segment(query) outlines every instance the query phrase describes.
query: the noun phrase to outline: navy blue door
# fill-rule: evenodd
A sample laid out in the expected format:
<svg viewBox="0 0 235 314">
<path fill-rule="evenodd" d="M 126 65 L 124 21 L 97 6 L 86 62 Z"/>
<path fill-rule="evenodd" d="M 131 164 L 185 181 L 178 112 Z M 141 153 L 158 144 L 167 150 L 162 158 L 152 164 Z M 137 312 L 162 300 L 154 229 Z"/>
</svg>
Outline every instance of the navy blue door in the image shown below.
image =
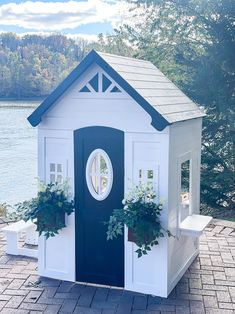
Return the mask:
<svg viewBox="0 0 235 314">
<path fill-rule="evenodd" d="M 75 171 L 75 212 L 76 234 L 76 281 L 117 286 L 124 287 L 124 239 L 122 236 L 112 241 L 106 241 L 106 232 L 107 226 L 103 223 L 108 221 L 113 209 L 120 208 L 124 193 L 124 134 L 122 131 L 106 127 L 88 127 L 74 131 Z M 92 153 L 97 149 L 105 152 L 112 164 L 113 180 L 110 192 L 106 198 L 102 200 L 98 200 L 90 193 L 87 183 L 86 172 L 87 162 Z M 107 183 L 107 181 L 103 183 L 104 188 Z"/>
</svg>

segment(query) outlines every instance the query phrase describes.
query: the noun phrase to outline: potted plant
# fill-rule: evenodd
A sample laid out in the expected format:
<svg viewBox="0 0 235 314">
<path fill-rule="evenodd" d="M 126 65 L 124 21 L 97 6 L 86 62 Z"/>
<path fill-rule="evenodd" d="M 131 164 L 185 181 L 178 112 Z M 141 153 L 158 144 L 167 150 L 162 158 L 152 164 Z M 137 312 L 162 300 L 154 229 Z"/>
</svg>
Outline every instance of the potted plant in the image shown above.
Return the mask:
<svg viewBox="0 0 235 314">
<path fill-rule="evenodd" d="M 70 215 L 74 210 L 74 204 L 73 200 L 68 200 L 68 188 L 67 183 L 62 184 L 57 182 L 53 183 L 46 184 L 40 183 L 40 189 L 37 196 L 28 201 L 18 204 L 18 210 L 22 211 L 24 208 L 24 215 L 23 219 L 26 221 L 31 220 L 36 224 L 39 235 L 44 235 L 47 239 L 56 235 L 62 228 L 66 227 L 65 222 L 65 214 Z"/>
<path fill-rule="evenodd" d="M 111 240 L 122 234 L 124 225 L 128 226 L 128 241 L 135 242 L 138 247 L 136 251 L 139 257 L 146 254 L 151 250 L 153 246 L 159 244 L 159 238 L 163 237 L 166 234 L 171 237 L 171 233 L 163 228 L 161 224 L 160 217 L 163 207 L 162 203 L 156 203 L 156 194 L 150 185 L 145 186 L 143 185 L 139 185 L 134 188 L 123 201 L 124 208 L 118 209 L 114 209 L 108 223 L 107 236 L 107 240 Z"/>
</svg>

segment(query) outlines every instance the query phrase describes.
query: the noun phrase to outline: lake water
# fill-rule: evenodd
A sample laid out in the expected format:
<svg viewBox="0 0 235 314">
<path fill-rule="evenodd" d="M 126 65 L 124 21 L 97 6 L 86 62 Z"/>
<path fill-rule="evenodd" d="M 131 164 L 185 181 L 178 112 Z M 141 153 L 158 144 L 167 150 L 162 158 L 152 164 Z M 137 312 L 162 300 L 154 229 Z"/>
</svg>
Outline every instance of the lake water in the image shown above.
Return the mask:
<svg viewBox="0 0 235 314">
<path fill-rule="evenodd" d="M 37 175 L 37 128 L 33 128 L 26 119 L 38 105 L 40 102 L 30 101 L 0 101 L 0 203 L 14 204 L 26 200 L 36 195 L 37 185 L 36 179 Z"/>
</svg>

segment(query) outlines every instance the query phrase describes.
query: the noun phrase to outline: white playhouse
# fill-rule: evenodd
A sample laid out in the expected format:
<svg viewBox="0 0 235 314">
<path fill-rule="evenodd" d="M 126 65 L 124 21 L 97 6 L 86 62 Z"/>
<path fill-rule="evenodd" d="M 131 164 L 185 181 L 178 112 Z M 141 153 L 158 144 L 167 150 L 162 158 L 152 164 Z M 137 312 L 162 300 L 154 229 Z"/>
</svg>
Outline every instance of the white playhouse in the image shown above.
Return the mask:
<svg viewBox="0 0 235 314">
<path fill-rule="evenodd" d="M 211 217 L 199 216 L 201 134 L 203 114 L 200 109 L 153 65 L 147 61 L 92 51 L 32 114 L 28 119 L 32 126 L 38 126 L 38 175 L 44 182 L 69 180 L 75 201 L 75 212 L 66 218 L 66 227 L 55 237 L 47 240 L 42 235 L 39 239 L 38 266 L 39 275 L 58 279 L 123 287 L 128 290 L 167 297 L 187 269 L 198 254 L 198 239 Z M 151 182 L 164 205 L 161 218 L 163 226 L 176 237 L 163 237 L 158 245 L 148 255 L 138 258 L 135 252 L 136 246 L 133 242 L 129 242 L 126 229 L 124 236 L 112 241 L 106 241 L 106 227 L 103 222 L 108 221 L 113 209 L 120 208 L 125 194 L 135 184 Z M 105 174 L 101 171 L 101 164 L 107 170 Z"/>
</svg>

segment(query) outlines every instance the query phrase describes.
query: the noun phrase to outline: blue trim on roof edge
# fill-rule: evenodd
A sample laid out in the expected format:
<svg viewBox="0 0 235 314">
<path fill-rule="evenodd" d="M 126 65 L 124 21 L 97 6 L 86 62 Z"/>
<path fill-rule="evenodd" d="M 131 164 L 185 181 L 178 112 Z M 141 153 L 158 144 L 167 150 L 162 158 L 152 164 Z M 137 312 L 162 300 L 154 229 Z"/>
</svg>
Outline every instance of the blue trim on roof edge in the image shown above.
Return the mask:
<svg viewBox="0 0 235 314">
<path fill-rule="evenodd" d="M 54 105 L 55 101 L 70 87 L 79 76 L 83 74 L 92 63 L 96 63 L 111 77 L 115 80 L 120 87 L 124 90 L 152 117 L 151 125 L 159 131 L 162 131 L 166 126 L 170 124 L 167 120 L 150 105 L 136 90 L 124 79 L 99 55 L 95 50 L 92 50 L 81 62 L 67 77 L 58 86 L 42 103 L 28 118 L 28 120 L 33 127 L 37 126 L 41 122 L 43 114 L 50 108 Z"/>
</svg>

